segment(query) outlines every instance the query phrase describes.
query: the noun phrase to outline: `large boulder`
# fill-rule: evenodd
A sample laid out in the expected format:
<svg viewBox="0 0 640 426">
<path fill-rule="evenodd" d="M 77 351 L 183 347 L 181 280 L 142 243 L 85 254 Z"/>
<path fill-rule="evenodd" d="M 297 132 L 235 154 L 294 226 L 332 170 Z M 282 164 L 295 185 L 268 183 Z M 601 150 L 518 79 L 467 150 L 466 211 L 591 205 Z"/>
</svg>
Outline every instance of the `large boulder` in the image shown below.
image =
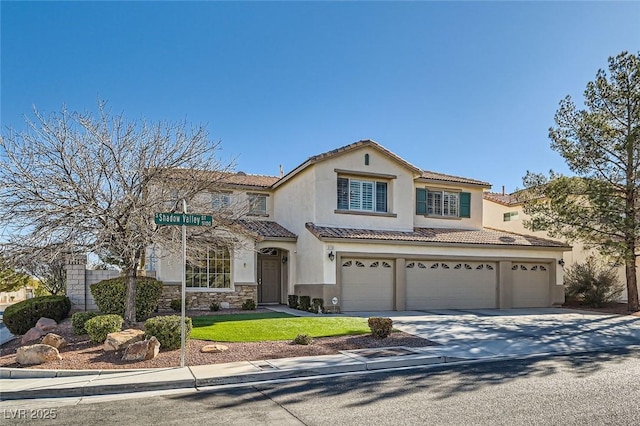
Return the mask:
<svg viewBox="0 0 640 426">
<path fill-rule="evenodd" d="M 48 333 L 43 339 L 41 343 L 47 345 L 51 346 L 57 349 L 61 349 L 67 346 L 67 342 L 65 338 L 59 335 L 52 333 Z"/>
<path fill-rule="evenodd" d="M 57 322 L 54 320 L 49 318 L 43 317 L 41 317 L 37 322 L 35 326 L 37 328 L 44 332 L 46 332 L 54 330 L 57 326 Z"/>
<path fill-rule="evenodd" d="M 155 337 L 151 337 L 149 340 L 145 340 L 134 343 L 127 347 L 124 353 L 122 360 L 125 361 L 138 361 L 154 359 L 158 355 L 160 346 L 160 342 Z"/>
<path fill-rule="evenodd" d="M 45 333 L 40 329 L 36 327 L 33 327 L 26 332 L 21 338 L 21 342 L 23 345 L 29 342 L 37 340 L 41 338 Z"/>
<path fill-rule="evenodd" d="M 57 348 L 44 344 L 34 344 L 36 345 L 24 346 L 17 349 L 16 358 L 16 362 L 22 365 L 34 365 L 41 364 L 48 361 L 59 360 L 62 359 Z"/>
<path fill-rule="evenodd" d="M 210 344 L 202 347 L 201 350 L 202 353 L 219 353 L 227 351 L 229 349 L 228 346 L 219 344 Z"/>
<path fill-rule="evenodd" d="M 130 345 L 137 342 L 144 340 L 144 336 L 145 332 L 141 330 L 133 329 L 127 329 L 122 331 L 110 333 L 108 334 L 103 347 L 105 351 L 118 351 L 126 348 Z"/>
</svg>

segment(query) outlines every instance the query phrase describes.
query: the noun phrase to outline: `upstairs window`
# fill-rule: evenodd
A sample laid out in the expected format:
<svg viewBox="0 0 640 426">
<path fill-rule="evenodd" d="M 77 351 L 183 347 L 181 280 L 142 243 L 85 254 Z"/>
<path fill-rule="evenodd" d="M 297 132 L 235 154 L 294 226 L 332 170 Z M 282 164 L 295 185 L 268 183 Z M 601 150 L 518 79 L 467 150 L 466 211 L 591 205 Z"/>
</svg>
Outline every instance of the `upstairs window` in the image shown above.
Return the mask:
<svg viewBox="0 0 640 426">
<path fill-rule="evenodd" d="M 267 196 L 264 194 L 248 194 L 249 204 L 249 215 L 258 215 L 262 216 L 267 215 Z"/>
<path fill-rule="evenodd" d="M 337 181 L 337 210 L 347 210 L 384 213 L 388 212 L 388 186 L 386 182 L 344 178 L 339 177 Z"/>
<path fill-rule="evenodd" d="M 421 188 L 416 188 L 416 214 L 428 216 L 457 217 L 470 217 L 470 193 L 462 192 L 429 190 Z"/>
<path fill-rule="evenodd" d="M 229 208 L 231 203 L 230 195 L 226 193 L 213 193 L 211 201 L 212 211 L 219 211 L 224 210 Z"/>
<path fill-rule="evenodd" d="M 513 212 L 508 212 L 503 214 L 503 221 L 505 222 L 514 221 L 518 219 L 518 212 L 516 211 L 511 211 Z"/>
</svg>

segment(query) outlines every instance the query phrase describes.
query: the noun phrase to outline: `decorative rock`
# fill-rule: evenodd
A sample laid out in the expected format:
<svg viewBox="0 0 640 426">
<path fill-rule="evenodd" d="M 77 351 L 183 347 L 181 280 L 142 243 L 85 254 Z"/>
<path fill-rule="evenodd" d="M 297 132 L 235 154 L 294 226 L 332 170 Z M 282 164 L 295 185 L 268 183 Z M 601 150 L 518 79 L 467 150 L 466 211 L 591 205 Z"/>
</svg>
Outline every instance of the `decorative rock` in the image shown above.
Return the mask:
<svg viewBox="0 0 640 426">
<path fill-rule="evenodd" d="M 158 355 L 160 346 L 160 342 L 155 337 L 151 337 L 151 339 L 147 340 L 140 341 L 132 344 L 126 348 L 125 352 L 122 359 L 124 361 L 138 361 L 154 359 Z"/>
<path fill-rule="evenodd" d="M 227 346 L 218 344 L 209 344 L 211 345 L 206 345 L 201 348 L 201 352 L 204 353 L 219 353 L 227 351 L 229 349 Z"/>
<path fill-rule="evenodd" d="M 109 333 L 104 343 L 103 349 L 106 351 L 118 351 L 126 348 L 132 344 L 144 340 L 144 336 L 145 332 L 141 330 L 133 329 L 127 329 L 119 332 Z"/>
<path fill-rule="evenodd" d="M 63 348 L 67 346 L 67 342 L 62 336 L 52 333 L 48 333 L 43 339 L 41 343 L 47 345 L 51 346 L 57 349 L 59 349 Z"/>
<path fill-rule="evenodd" d="M 17 349 L 16 358 L 16 362 L 22 365 L 32 365 L 41 364 L 48 361 L 59 360 L 62 359 L 57 348 L 44 344 L 34 344 L 36 345 L 24 346 Z"/>
<path fill-rule="evenodd" d="M 35 327 L 39 329 L 44 332 L 46 332 L 54 330 L 57 326 L 57 324 L 55 320 L 49 318 L 43 317 L 41 317 L 36 324 Z"/>
<path fill-rule="evenodd" d="M 22 337 L 21 342 L 23 345 L 31 341 L 37 340 L 41 338 L 44 334 L 44 332 L 40 329 L 36 327 L 33 327 L 26 332 Z"/>
</svg>

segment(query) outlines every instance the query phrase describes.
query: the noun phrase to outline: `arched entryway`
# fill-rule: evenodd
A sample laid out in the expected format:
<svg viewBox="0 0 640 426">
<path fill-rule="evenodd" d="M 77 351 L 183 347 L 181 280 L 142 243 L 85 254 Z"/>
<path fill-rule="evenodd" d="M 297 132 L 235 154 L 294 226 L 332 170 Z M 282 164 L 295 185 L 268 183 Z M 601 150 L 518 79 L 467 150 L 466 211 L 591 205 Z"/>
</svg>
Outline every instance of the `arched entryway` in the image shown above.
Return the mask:
<svg viewBox="0 0 640 426">
<path fill-rule="evenodd" d="M 279 304 L 282 300 L 282 288 L 286 272 L 285 267 L 288 260 L 286 250 L 275 248 L 264 248 L 259 250 L 257 258 L 258 303 L 263 304 Z"/>
</svg>

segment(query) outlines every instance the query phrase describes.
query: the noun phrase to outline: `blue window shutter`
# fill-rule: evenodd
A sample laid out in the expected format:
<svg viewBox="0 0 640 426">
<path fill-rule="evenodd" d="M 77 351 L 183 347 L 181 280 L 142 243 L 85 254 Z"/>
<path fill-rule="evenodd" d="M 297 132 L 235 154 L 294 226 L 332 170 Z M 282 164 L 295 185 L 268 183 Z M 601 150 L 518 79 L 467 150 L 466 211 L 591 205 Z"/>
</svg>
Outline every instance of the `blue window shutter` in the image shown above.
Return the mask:
<svg viewBox="0 0 640 426">
<path fill-rule="evenodd" d="M 460 195 L 460 217 L 469 218 L 471 217 L 470 213 L 471 207 L 471 194 L 467 192 L 461 192 Z"/>
<path fill-rule="evenodd" d="M 416 214 L 421 215 L 426 215 L 427 213 L 427 192 L 425 189 L 421 188 L 417 188 L 416 191 Z"/>
</svg>

